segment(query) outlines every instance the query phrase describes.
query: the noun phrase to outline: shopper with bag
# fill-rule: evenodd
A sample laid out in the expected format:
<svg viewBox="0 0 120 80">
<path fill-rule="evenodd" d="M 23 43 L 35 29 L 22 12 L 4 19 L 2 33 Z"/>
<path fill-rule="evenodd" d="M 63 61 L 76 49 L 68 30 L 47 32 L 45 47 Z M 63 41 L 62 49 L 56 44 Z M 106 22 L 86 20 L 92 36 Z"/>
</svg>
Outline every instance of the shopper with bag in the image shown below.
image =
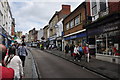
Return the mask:
<svg viewBox="0 0 120 80">
<path fill-rule="evenodd" d="M 86 46 L 84 46 L 83 52 L 84 50 L 85 59 L 88 63 L 89 61 L 89 56 L 90 58 L 89 52 L 89 48 L 87 43 Z"/>
<path fill-rule="evenodd" d="M 74 61 L 78 60 L 78 62 L 80 62 L 80 58 L 79 47 L 78 45 L 75 45 L 74 50 L 74 55 L 75 53 L 74 60 Z"/>
</svg>

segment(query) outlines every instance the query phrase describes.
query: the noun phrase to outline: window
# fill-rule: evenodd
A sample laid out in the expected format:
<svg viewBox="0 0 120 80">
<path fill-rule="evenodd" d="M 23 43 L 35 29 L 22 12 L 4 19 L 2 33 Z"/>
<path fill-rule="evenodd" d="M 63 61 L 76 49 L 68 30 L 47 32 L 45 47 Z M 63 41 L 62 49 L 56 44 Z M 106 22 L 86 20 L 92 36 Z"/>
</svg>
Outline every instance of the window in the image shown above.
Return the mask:
<svg viewBox="0 0 120 80">
<path fill-rule="evenodd" d="M 75 26 L 79 25 L 80 23 L 80 16 L 77 16 L 75 19 Z"/>
<path fill-rule="evenodd" d="M 97 13 L 97 5 L 96 0 L 92 0 L 92 15 L 98 14 Z"/>
<path fill-rule="evenodd" d="M 70 20 L 70 28 L 73 28 L 74 26 L 74 18 L 71 22 Z"/>
<path fill-rule="evenodd" d="M 82 16 L 80 12 L 80 23 L 82 23 Z"/>
<path fill-rule="evenodd" d="M 105 12 L 106 10 L 106 0 L 101 0 L 100 5 L 100 11 Z"/>
<path fill-rule="evenodd" d="M 2 19 L 3 15 L 0 10 L 0 23 L 2 23 Z"/>
<path fill-rule="evenodd" d="M 66 28 L 67 31 L 69 28 L 69 23 L 67 23 Z"/>
</svg>

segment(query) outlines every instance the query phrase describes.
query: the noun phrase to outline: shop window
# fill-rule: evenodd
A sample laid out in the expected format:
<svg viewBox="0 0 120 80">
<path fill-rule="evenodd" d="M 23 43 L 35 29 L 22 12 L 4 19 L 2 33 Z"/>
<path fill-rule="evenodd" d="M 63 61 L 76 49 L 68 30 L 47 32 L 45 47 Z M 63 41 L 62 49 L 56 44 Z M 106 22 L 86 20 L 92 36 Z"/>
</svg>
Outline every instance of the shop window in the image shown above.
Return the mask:
<svg viewBox="0 0 120 80">
<path fill-rule="evenodd" d="M 109 36 L 109 33 L 105 33 L 107 34 L 103 34 L 96 36 L 96 52 L 99 54 L 112 55 L 114 55 L 119 52 L 119 44 L 120 46 L 119 41 L 115 41 L 118 40 L 118 36 L 117 38 L 114 34 L 114 36 Z M 115 38 L 116 38 L 116 39 L 115 40 Z"/>
<path fill-rule="evenodd" d="M 75 26 L 76 26 L 80 24 L 80 17 L 78 15 L 75 19 Z"/>
<path fill-rule="evenodd" d="M 106 10 L 106 0 L 101 0 L 100 5 L 100 10 L 101 12 L 105 12 Z"/>
<path fill-rule="evenodd" d="M 67 31 L 69 28 L 69 23 L 67 23 L 66 28 Z"/>
<path fill-rule="evenodd" d="M 74 18 L 71 22 L 70 20 L 70 28 L 73 28 L 74 26 Z"/>
<path fill-rule="evenodd" d="M 92 0 L 91 5 L 92 3 L 92 15 L 98 14 L 97 13 L 97 5 L 96 0 Z"/>
</svg>

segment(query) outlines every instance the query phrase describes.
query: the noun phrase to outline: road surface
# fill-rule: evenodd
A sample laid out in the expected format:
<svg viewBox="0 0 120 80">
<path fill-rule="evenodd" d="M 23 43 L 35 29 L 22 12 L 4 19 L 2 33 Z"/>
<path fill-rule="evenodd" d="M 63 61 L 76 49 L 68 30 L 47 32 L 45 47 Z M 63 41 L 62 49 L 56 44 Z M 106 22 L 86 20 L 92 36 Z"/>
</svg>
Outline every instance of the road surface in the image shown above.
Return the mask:
<svg viewBox="0 0 120 80">
<path fill-rule="evenodd" d="M 68 61 L 66 61 L 66 60 L 51 54 L 40 50 L 35 48 L 30 48 L 31 54 L 32 52 L 33 58 L 34 58 L 37 65 L 37 67 L 40 73 L 40 77 L 43 78 L 87 78 L 91 79 L 96 78 L 94 79 L 99 79 L 103 80 L 103 77 L 90 71 L 83 68 L 79 66 Z"/>
</svg>

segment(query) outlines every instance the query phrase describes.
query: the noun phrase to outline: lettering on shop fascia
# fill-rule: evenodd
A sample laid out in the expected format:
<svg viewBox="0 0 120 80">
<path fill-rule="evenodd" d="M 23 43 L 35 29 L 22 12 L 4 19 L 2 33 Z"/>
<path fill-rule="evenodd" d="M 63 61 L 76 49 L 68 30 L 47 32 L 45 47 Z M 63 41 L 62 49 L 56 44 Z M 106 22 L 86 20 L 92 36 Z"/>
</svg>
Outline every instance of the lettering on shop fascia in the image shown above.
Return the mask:
<svg viewBox="0 0 120 80">
<path fill-rule="evenodd" d="M 120 30 L 116 31 L 113 31 L 108 33 L 109 38 L 111 36 L 115 36 L 116 34 L 116 36 L 120 34 Z"/>
<path fill-rule="evenodd" d="M 104 27 L 103 25 L 104 29 L 103 27 L 103 32 L 106 32 L 114 30 L 119 29 L 119 26 L 117 25 L 120 25 L 120 22 L 119 21 L 115 21 L 117 22 L 106 24 Z"/>
<path fill-rule="evenodd" d="M 114 27 L 112 27 L 110 28 L 104 29 L 104 32 L 106 32 L 118 29 L 118 26 Z"/>
<path fill-rule="evenodd" d="M 77 37 L 78 36 L 72 36 L 69 38 L 73 39 Z"/>
</svg>

